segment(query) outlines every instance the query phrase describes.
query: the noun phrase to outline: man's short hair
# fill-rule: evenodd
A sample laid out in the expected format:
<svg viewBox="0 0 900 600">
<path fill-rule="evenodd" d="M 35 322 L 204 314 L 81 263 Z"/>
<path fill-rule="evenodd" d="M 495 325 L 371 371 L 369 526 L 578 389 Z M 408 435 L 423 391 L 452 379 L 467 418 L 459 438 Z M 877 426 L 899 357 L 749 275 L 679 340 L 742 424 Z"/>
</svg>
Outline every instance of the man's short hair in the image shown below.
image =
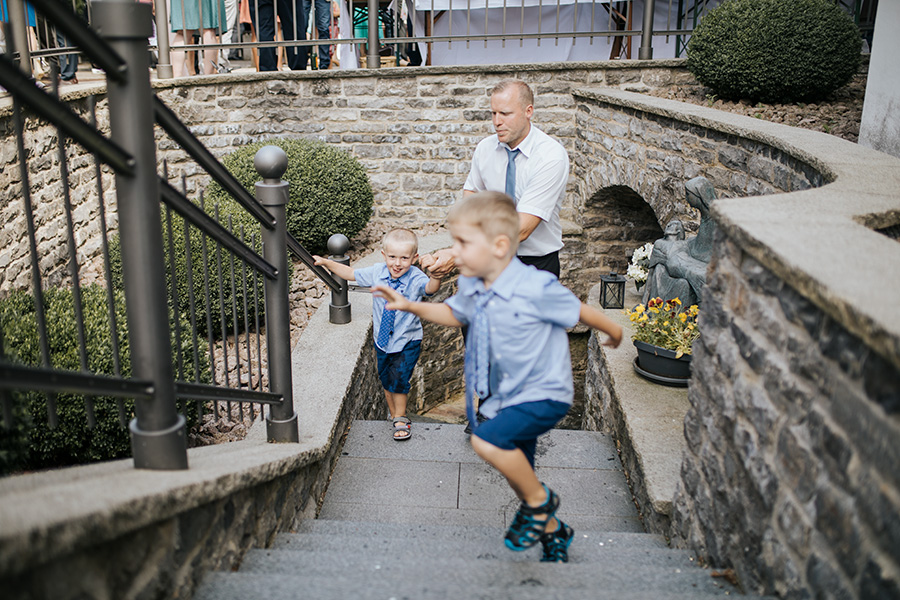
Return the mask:
<svg viewBox="0 0 900 600">
<path fill-rule="evenodd" d="M 501 81 L 492 88 L 491 92 L 491 96 L 497 93 L 505 92 L 511 88 L 516 88 L 519 94 L 519 98 L 523 107 L 527 107 L 529 105 L 533 105 L 534 101 L 534 95 L 529 85 L 523 81 L 518 79 L 507 79 Z"/>
<path fill-rule="evenodd" d="M 390 230 L 383 238 L 382 243 L 382 248 L 386 250 L 388 245 L 407 245 L 411 246 L 412 254 L 416 254 L 418 250 L 418 242 L 416 234 L 409 229 L 401 228 Z"/>
<path fill-rule="evenodd" d="M 519 217 L 514 203 L 509 196 L 500 192 L 485 191 L 465 196 L 461 201 L 452 206 L 449 212 L 447 222 L 450 224 L 462 222 L 478 228 L 491 240 L 501 235 L 509 237 L 513 254 L 518 246 L 520 226 Z"/>
</svg>

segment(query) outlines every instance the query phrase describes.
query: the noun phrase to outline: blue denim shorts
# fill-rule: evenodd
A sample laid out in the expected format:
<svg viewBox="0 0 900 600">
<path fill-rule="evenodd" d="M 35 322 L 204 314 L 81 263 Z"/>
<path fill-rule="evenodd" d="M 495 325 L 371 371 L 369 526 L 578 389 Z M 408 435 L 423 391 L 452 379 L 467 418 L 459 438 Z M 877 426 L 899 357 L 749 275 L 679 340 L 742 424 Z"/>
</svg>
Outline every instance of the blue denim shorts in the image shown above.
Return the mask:
<svg viewBox="0 0 900 600">
<path fill-rule="evenodd" d="M 484 441 L 504 450 L 521 449 L 533 468 L 535 456 L 537 438 L 553 428 L 568 412 L 570 405 L 562 402 L 546 400 L 525 403 L 502 409 L 495 417 L 480 424 L 473 430 L 473 434 Z"/>
<path fill-rule="evenodd" d="M 387 391 L 392 393 L 409 394 L 411 376 L 421 352 L 421 340 L 416 340 L 408 343 L 400 352 L 392 353 L 386 353 L 375 345 L 378 372 L 383 388 Z"/>
</svg>

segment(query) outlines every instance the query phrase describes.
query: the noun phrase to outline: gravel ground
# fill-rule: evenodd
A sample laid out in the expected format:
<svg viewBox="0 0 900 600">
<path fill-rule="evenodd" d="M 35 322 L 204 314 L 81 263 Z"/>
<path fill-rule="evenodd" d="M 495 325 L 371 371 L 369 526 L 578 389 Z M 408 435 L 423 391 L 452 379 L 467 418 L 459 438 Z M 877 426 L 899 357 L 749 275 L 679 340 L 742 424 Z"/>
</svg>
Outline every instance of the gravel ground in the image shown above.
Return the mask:
<svg viewBox="0 0 900 600">
<path fill-rule="evenodd" d="M 855 142 L 858 138 L 866 83 L 866 75 L 861 75 L 820 103 L 768 104 L 743 101 L 724 101 L 715 97 L 708 88 L 699 85 L 666 90 L 652 90 L 649 95 L 682 101 L 789 125 L 820 131 Z M 310 317 L 329 295 L 328 287 L 316 278 L 300 261 L 294 263 L 294 272 L 290 295 L 291 309 L 292 346 L 296 343 Z M 212 413 L 205 415 L 202 425 L 188 434 L 192 446 L 206 445 L 243 439 L 250 424 L 250 414 L 245 405 L 241 419 L 241 408 L 236 404 L 232 405 L 230 419 L 223 403 L 218 418 Z M 379 248 L 381 239 L 390 227 L 389 223 L 371 222 L 351 240 L 350 256 L 351 263 Z M 229 375 L 236 382 L 238 377 L 245 384 L 249 379 L 256 380 L 256 375 L 238 374 L 234 359 L 236 349 L 233 338 L 226 341 L 230 358 Z M 225 371 L 221 342 L 216 350 L 217 377 L 223 382 Z M 440 226 L 432 225 L 416 230 L 420 237 L 437 231 Z M 246 340 L 241 336 L 237 351 L 244 357 L 248 352 Z M 256 341 L 253 337 L 250 344 L 250 353 L 256 357 Z M 264 366 L 261 375 L 263 387 L 267 385 L 266 370 Z M 262 356 L 266 353 L 264 338 L 260 344 Z"/>
<path fill-rule="evenodd" d="M 647 94 L 700 105 L 770 121 L 828 133 L 857 143 L 862 112 L 867 75 L 858 75 L 848 84 L 832 93 L 829 97 L 818 103 L 801 103 L 779 104 L 752 103 L 748 101 L 730 101 L 718 99 L 709 88 L 702 86 L 684 86 L 678 89 L 664 89 L 652 90 Z"/>
</svg>

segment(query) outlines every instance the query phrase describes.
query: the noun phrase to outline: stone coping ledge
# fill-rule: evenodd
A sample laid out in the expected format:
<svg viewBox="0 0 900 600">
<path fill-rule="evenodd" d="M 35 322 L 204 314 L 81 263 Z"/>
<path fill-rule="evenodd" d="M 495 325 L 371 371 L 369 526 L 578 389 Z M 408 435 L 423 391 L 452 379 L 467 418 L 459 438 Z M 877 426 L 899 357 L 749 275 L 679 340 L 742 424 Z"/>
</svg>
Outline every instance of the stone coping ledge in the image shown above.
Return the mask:
<svg viewBox="0 0 900 600">
<path fill-rule="evenodd" d="M 151 85 L 154 90 L 261 81 L 322 80 L 350 78 L 401 78 L 463 74 L 481 75 L 485 74 L 508 73 L 512 77 L 519 73 L 581 70 L 596 71 L 656 68 L 684 68 L 687 59 L 671 59 L 639 60 L 633 59 L 572 62 L 511 64 L 416 66 L 392 67 L 373 69 L 336 69 L 324 70 L 227 73 L 165 79 L 151 79 Z M 60 98 L 66 102 L 106 93 L 105 79 L 97 82 L 85 83 L 60 88 Z M 0 118 L 12 113 L 12 99 L 9 95 L 0 99 Z"/>
<path fill-rule="evenodd" d="M 609 374 L 612 416 L 605 423 L 605 428 L 610 430 L 618 445 L 631 490 L 637 502 L 645 526 L 650 532 L 667 535 L 673 500 L 680 477 L 682 454 L 687 445 L 684 436 L 684 419 L 690 407 L 687 388 L 671 387 L 653 383 L 641 377 L 634 371 L 633 361 L 637 354 L 632 342 L 630 321 L 624 309 L 602 309 L 599 300 L 599 283 L 590 289 L 587 303 L 600 311 L 623 328 L 623 340 L 617 349 L 599 346 L 599 360 L 604 361 Z M 626 286 L 625 305 L 631 307 L 641 303 L 641 298 L 630 283 Z M 605 334 L 593 332 L 599 343 L 606 338 Z"/>
<path fill-rule="evenodd" d="M 815 168 L 827 183 L 819 188 L 760 197 L 722 198 L 713 203 L 712 212 L 719 227 L 746 252 L 900 369 L 900 258 L 900 243 L 872 230 L 900 223 L 900 159 L 827 134 L 755 119 L 704 107 L 612 89 L 579 91 L 575 95 L 620 107 L 649 113 L 769 145 Z"/>
<path fill-rule="evenodd" d="M 89 545 L 95 545 L 276 478 L 321 460 L 343 431 L 336 431 L 344 397 L 361 353 L 369 349 L 371 322 L 371 294 L 355 293 L 351 294 L 352 322 L 339 326 L 328 323 L 328 300 L 314 313 L 292 353 L 294 407 L 300 422 L 300 444 L 268 444 L 264 425 L 258 421 L 243 441 L 188 449 L 189 469 L 177 471 L 135 470 L 132 459 L 127 459 L 0 478 L 0 577 L 11 575 Z M 450 245 L 449 236 L 443 232 L 420 239 L 420 252 L 428 252 Z M 379 252 L 358 261 L 357 266 L 369 265 L 380 258 Z"/>
</svg>

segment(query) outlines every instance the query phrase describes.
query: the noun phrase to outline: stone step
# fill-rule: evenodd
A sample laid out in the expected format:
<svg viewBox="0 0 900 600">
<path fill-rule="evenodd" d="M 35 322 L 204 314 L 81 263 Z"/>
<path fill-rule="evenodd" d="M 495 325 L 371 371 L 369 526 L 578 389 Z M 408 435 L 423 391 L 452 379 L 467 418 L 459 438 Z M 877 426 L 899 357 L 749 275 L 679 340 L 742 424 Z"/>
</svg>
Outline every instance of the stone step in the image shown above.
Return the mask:
<svg viewBox="0 0 900 600">
<path fill-rule="evenodd" d="M 680 579 L 663 570 L 644 571 L 640 568 L 598 573 L 590 582 L 577 587 L 549 587 L 542 582 L 551 570 L 559 580 L 564 580 L 572 565 L 546 565 L 531 563 L 520 567 L 521 577 L 516 585 L 479 585 L 474 581 L 480 577 L 465 572 L 447 573 L 452 582 L 432 580 L 428 575 L 412 576 L 418 569 L 412 564 L 386 578 L 373 577 L 371 573 L 358 574 L 346 573 L 341 576 L 290 575 L 247 573 L 212 573 L 206 576 L 194 595 L 194 600 L 246 600 L 256 598 L 279 600 L 314 598 L 318 600 L 384 600 L 388 599 L 451 600 L 647 600 L 659 598 L 670 600 L 706 600 L 737 595 L 733 587 L 698 570 L 710 582 L 701 582 L 695 577 L 690 581 Z"/>
<path fill-rule="evenodd" d="M 444 555 L 423 554 L 416 548 L 397 548 L 388 555 L 381 549 L 326 550 L 259 549 L 249 550 L 241 564 L 241 572 L 258 572 L 292 574 L 341 575 L 349 571 L 372 572 L 400 567 L 407 571 L 410 565 L 415 565 L 415 571 L 428 573 L 444 570 L 442 565 L 456 565 L 460 568 L 467 568 L 472 564 L 481 569 L 493 562 L 496 569 L 507 569 L 506 563 L 525 564 L 538 564 L 542 553 L 540 545 L 521 552 L 513 552 L 503 546 L 464 555 L 458 546 L 450 545 Z M 697 567 L 696 562 L 686 553 L 665 549 L 618 550 L 605 552 L 594 552 L 572 546 L 570 550 L 569 566 L 585 569 L 587 573 L 597 569 L 631 570 L 639 563 L 642 569 L 660 568 L 687 571 Z"/>
<path fill-rule="evenodd" d="M 453 525 L 376 523 L 352 520 L 309 519 L 302 522 L 296 530 L 296 534 L 311 534 L 364 536 L 372 539 L 381 538 L 459 540 L 487 540 L 494 542 L 503 538 L 505 530 L 498 527 Z M 638 532 L 623 532 L 619 531 L 576 529 L 576 538 L 579 542 L 588 541 L 602 543 L 610 547 L 661 548 L 669 548 L 663 536 Z M 279 539 L 292 540 L 292 534 L 282 534 Z"/>
<path fill-rule="evenodd" d="M 391 524 L 438 524 L 468 526 L 491 526 L 496 527 L 507 526 L 514 514 L 517 507 L 511 504 L 506 510 L 491 509 L 487 510 L 379 504 L 345 503 L 327 500 L 319 513 L 319 520 L 349 520 Z M 642 533 L 644 528 L 636 512 L 631 515 L 603 515 L 574 513 L 565 509 L 560 515 L 565 521 L 578 530 L 587 529 L 598 531 L 612 531 Z M 572 498 L 568 497 L 564 500 L 568 502 Z"/>
<path fill-rule="evenodd" d="M 331 535 L 327 534 L 279 535 L 270 550 L 279 550 L 345 553 L 349 556 L 374 554 L 391 556 L 403 554 L 421 558 L 466 557 L 482 557 L 505 560 L 518 554 L 507 549 L 503 542 L 502 531 L 492 535 L 485 534 L 470 538 L 461 537 L 457 538 L 379 537 L 360 535 Z M 611 555 L 618 554 L 633 556 L 636 560 L 652 554 L 659 554 L 679 556 L 687 566 L 691 556 L 687 551 L 658 547 L 655 542 L 631 544 L 626 540 L 610 536 L 583 538 L 578 533 L 570 548 L 570 555 L 578 562 L 591 562 L 595 563 L 607 561 Z M 532 550 L 539 554 L 539 549 Z"/>
</svg>

